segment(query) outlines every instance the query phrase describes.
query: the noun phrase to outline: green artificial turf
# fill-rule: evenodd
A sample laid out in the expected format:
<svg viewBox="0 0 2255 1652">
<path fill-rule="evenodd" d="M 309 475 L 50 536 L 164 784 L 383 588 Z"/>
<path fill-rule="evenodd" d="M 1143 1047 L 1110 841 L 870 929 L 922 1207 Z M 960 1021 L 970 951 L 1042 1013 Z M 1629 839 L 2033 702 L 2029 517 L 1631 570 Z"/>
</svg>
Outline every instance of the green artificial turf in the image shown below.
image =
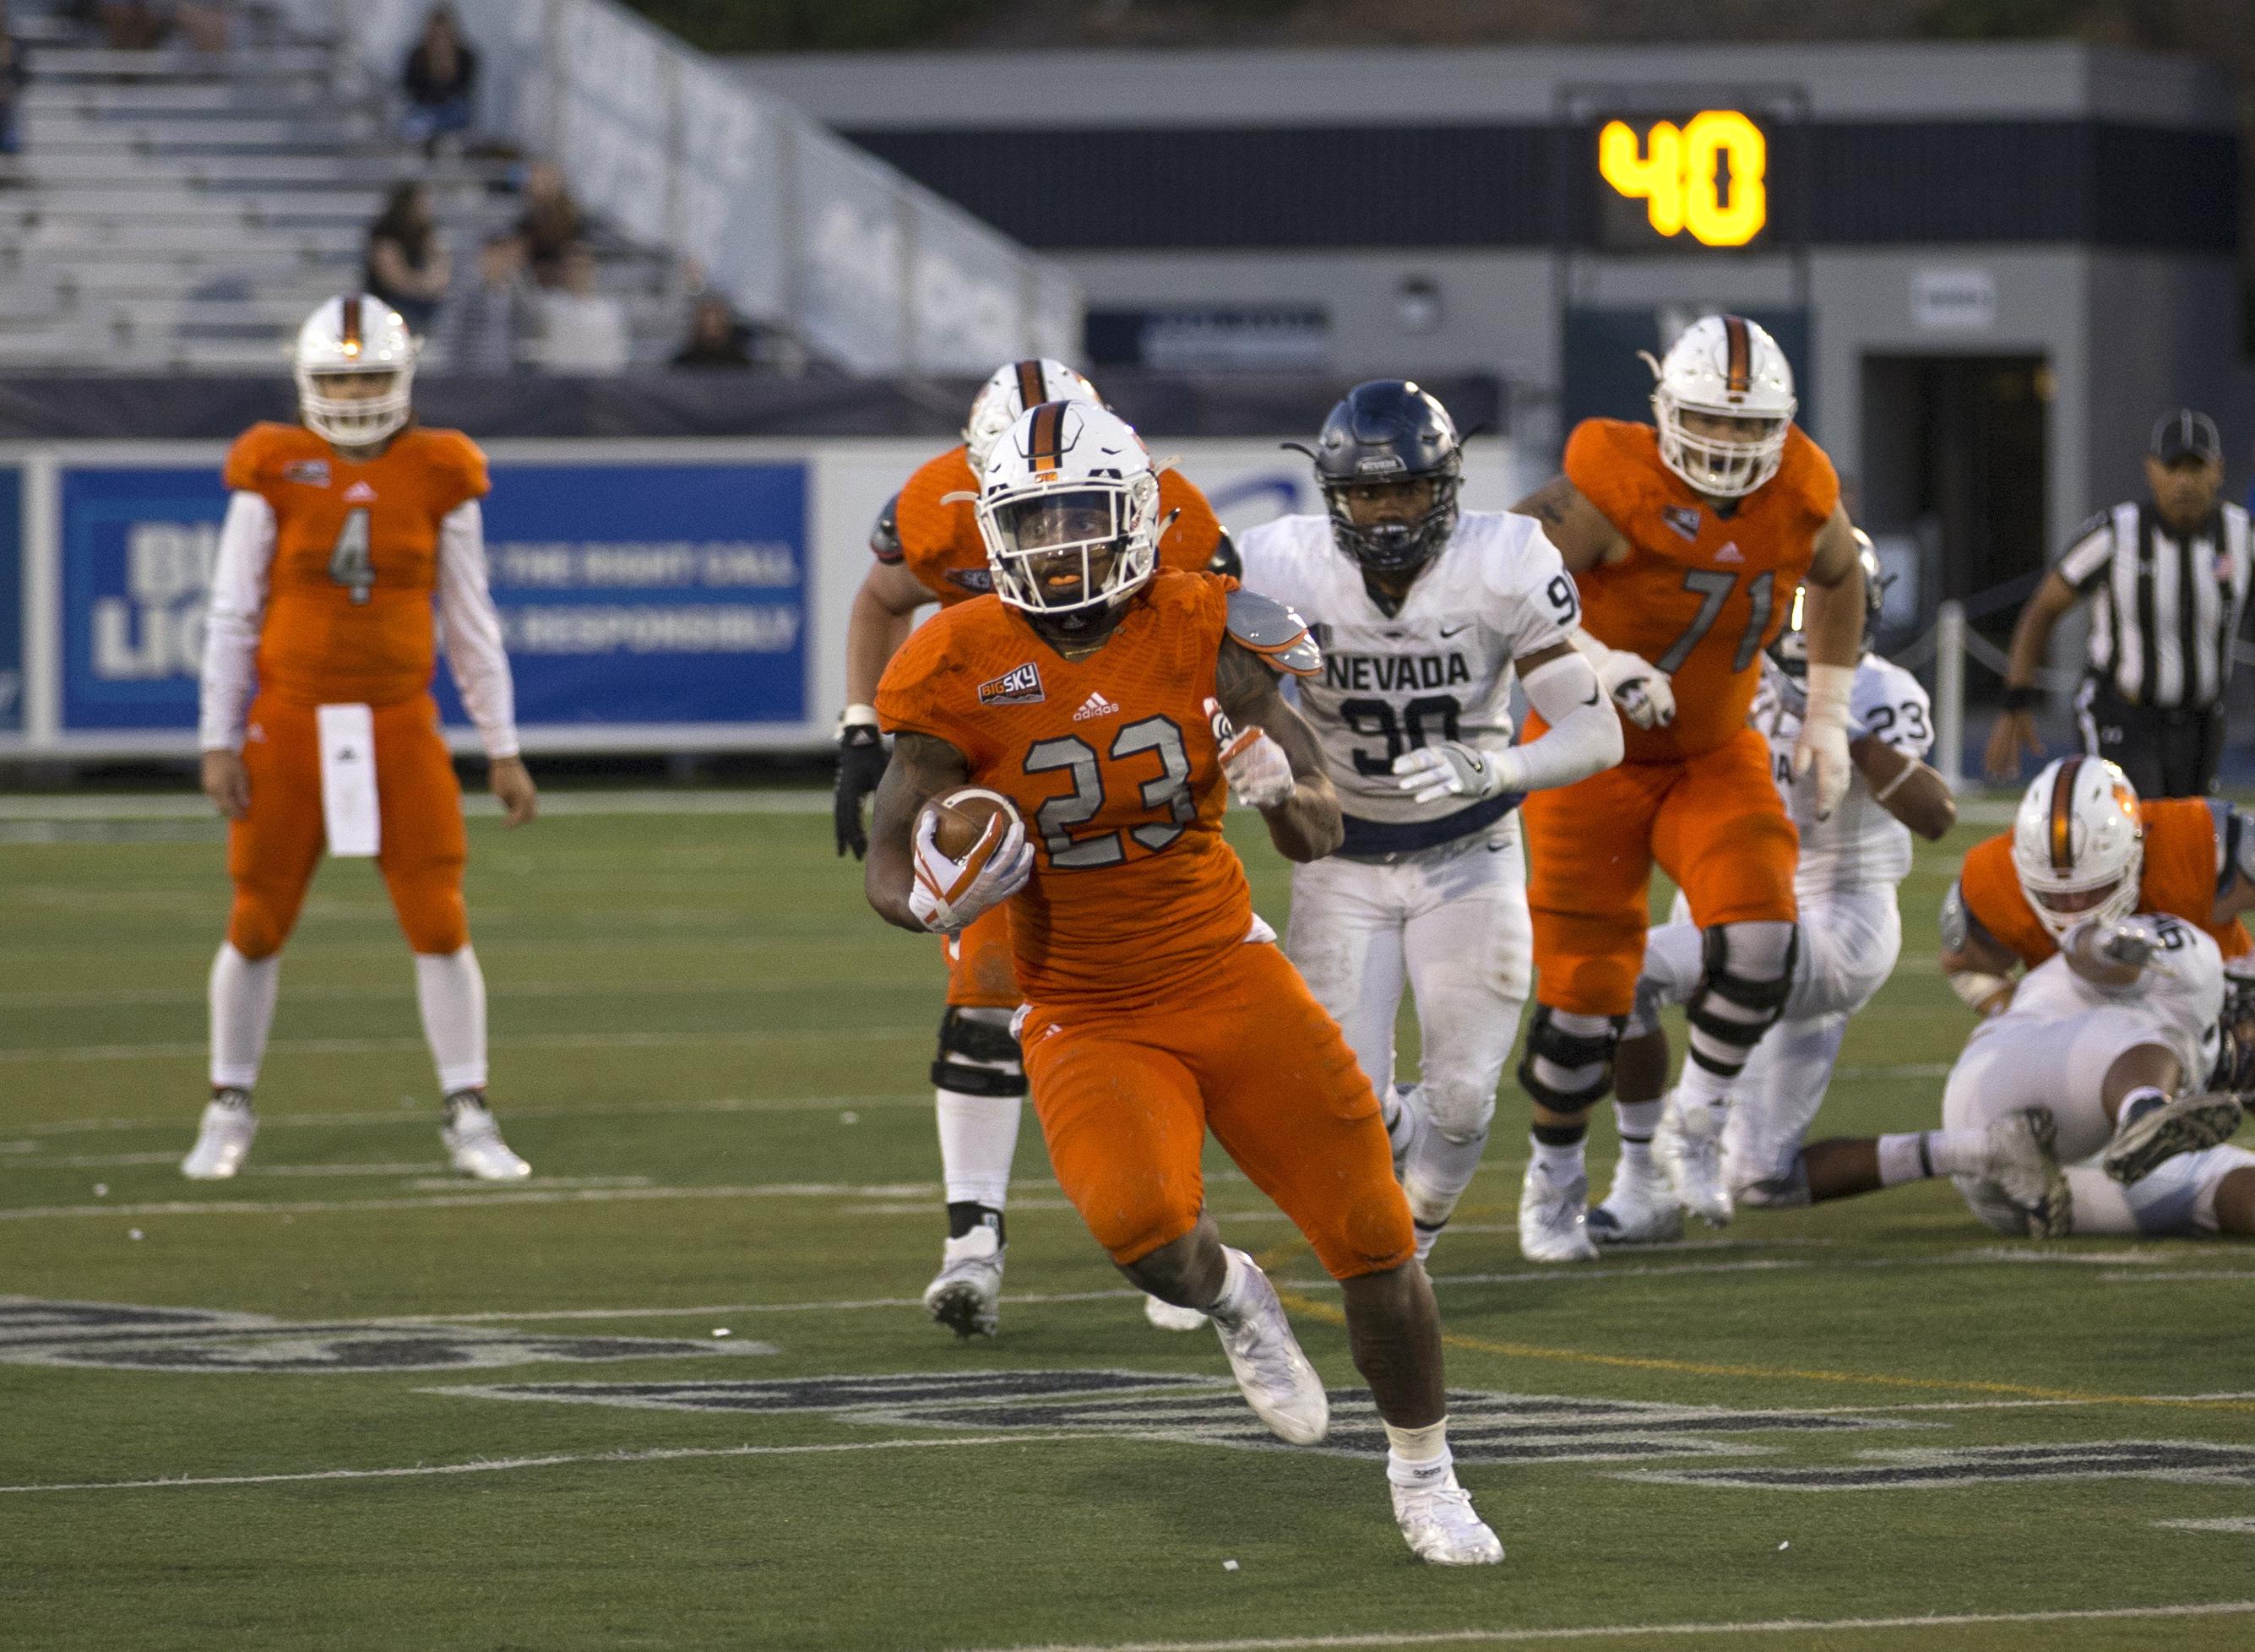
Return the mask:
<svg viewBox="0 0 2255 1652">
<path fill-rule="evenodd" d="M 406 957 L 369 867 L 327 868 L 288 953 L 251 1168 L 231 1185 L 186 1184 L 175 1172 L 203 1099 L 204 977 L 228 896 L 215 831 L 159 823 L 0 844 L 0 1641 L 8 1648 L 889 1648 L 1203 1644 L 1942 1648 L 2240 1648 L 2255 1641 L 2255 1614 L 2041 1618 L 2255 1599 L 2255 1252 L 2223 1242 L 2000 1242 L 1941 1184 L 1809 1212 L 1745 1213 L 1729 1230 L 1573 1269 L 1530 1269 L 1514 1239 L 1522 1104 L 1507 1088 L 1486 1167 L 1434 1260 L 1459 1409 L 1503 1417 L 1461 1473 L 1511 1551 L 1503 1567 L 1453 1574 L 1416 1565 L 1393 1529 L 1379 1464 L 1366 1456 L 1259 1446 L 1209 1335 L 1156 1332 L 1057 1194 L 1029 1117 L 1022 1142 L 1001 1336 L 959 1346 L 912 1306 L 938 1260 L 940 1224 L 926 1066 L 940 1000 L 937 947 L 882 925 L 817 814 L 555 816 L 518 834 L 473 822 L 472 926 L 491 989 L 495 1107 L 536 1179 L 495 1189 L 446 1179 Z M 1965 827 L 1906 885 L 1904 966 L 1851 1031 L 1821 1133 L 1926 1127 L 1967 1020 L 1933 969 L 1933 915 Z M 1209 1194 L 1222 1227 L 1289 1290 L 1304 1344 L 1337 1391 L 1356 1388 L 1331 1288 L 1289 1227 L 1216 1156 Z M 2100 1478 L 2031 1473 L 2022 1452 L 1970 1483 L 1827 1490 L 1627 1477 L 1979 1464 L 1968 1450 L 2160 1441 Z M 63 1337 L 38 1303 L 135 1304 L 232 1316 L 154 1325 L 103 1317 Z M 759 1409 L 673 1409 L 681 1384 L 771 1383 Z M 1267 915 L 1284 916 L 1282 868 L 1240 830 Z M 1698 1625 L 1701 1634 L 1537 1635 L 1536 1631 Z M 1367 1439 L 1368 1417 L 1341 1395 L 1339 1443 Z M 903 1376 L 875 1398 L 825 1379 Z M 1127 1373 L 1092 1397 L 1044 1385 Z M 1592 1149 L 1600 1187 L 1613 1150 L 1602 1121 Z M 2238 1532 L 2159 1524 L 2237 1518 Z"/>
</svg>

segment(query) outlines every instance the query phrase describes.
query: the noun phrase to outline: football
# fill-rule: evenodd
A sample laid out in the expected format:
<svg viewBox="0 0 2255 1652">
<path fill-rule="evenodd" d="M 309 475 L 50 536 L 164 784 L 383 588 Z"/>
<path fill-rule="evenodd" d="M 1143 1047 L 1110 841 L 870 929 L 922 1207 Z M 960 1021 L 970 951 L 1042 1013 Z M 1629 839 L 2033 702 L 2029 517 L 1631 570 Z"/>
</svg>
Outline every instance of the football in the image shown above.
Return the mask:
<svg viewBox="0 0 2255 1652">
<path fill-rule="evenodd" d="M 952 859 L 961 860 L 979 841 L 995 816 L 1003 815 L 1015 821 L 1018 813 L 1009 800 L 994 791 L 975 787 L 963 787 L 927 802 L 924 809 L 937 820 L 934 840 L 940 851 Z"/>
</svg>

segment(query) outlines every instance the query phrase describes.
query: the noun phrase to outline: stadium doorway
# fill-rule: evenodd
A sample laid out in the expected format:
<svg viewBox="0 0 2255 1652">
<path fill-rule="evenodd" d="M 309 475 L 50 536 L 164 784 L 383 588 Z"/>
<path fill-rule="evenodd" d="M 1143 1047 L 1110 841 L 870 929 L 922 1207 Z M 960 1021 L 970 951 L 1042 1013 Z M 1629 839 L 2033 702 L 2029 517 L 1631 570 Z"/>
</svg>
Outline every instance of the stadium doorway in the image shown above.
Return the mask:
<svg viewBox="0 0 2255 1652">
<path fill-rule="evenodd" d="M 1862 465 L 1852 510 L 1879 545 L 1883 563 L 1900 578 L 1887 601 L 1887 630 L 1893 635 L 1926 628 L 1942 600 L 1965 601 L 1972 624 L 2001 644 L 2048 559 L 2048 423 L 2054 379 L 2043 356 L 1924 356 L 1867 355 L 1862 359 Z"/>
</svg>

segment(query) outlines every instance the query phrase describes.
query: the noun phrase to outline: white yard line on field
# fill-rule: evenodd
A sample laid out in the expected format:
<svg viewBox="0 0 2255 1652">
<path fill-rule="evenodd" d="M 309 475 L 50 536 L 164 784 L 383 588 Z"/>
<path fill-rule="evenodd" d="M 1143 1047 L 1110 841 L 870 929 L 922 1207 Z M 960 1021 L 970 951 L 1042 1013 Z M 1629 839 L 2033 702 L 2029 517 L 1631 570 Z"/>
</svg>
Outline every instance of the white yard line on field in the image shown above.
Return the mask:
<svg viewBox="0 0 2255 1652">
<path fill-rule="evenodd" d="M 634 1449 L 369 1469 L 334 1469 L 261 1475 L 186 1476 L 130 1480 L 26 1484 L 0 1487 L 0 1494 L 239 1487 L 348 1480 L 462 1475 L 586 1464 L 633 1464 L 698 1459 L 790 1456 L 904 1449 L 1058 1442 L 1088 1444 L 1092 1437 L 1085 1432 L 908 1438 L 829 1444 Z"/>
<path fill-rule="evenodd" d="M 2142 1606 L 1834 1619 L 1781 1619 L 1764 1620 L 1471 1629 L 1240 1638 L 1224 1640 L 1048 1643 L 984 1648 L 980 1652 L 1325 1652 L 1333 1648 L 1462 1647 L 1597 1640 L 1919 1629 L 1950 1629 L 2002 1625 L 2176 1619 L 2255 1615 L 2255 1599 Z"/>
<path fill-rule="evenodd" d="M 2226 1517 L 2211 1519 L 2170 1519 L 2153 1522 L 2157 1527 L 2174 1529 L 2255 1535 L 2255 1517 Z"/>
<path fill-rule="evenodd" d="M 912 1025 L 886 1026 L 859 1023 L 850 1028 L 804 1025 L 776 1030 L 707 1030 L 664 1032 L 543 1033 L 495 1036 L 489 1041 L 495 1048 L 606 1050 L 754 1045 L 814 1038 L 855 1044 L 889 1037 L 931 1037 L 932 1024 L 923 1022 Z M 203 1057 L 208 1054 L 208 1043 L 201 1040 L 0 1049 L 0 1063 L 18 1064 L 129 1060 L 173 1060 Z M 268 1044 L 269 1055 L 353 1055 L 424 1051 L 427 1044 L 418 1037 L 280 1039 Z"/>
<path fill-rule="evenodd" d="M 905 1198 L 932 1191 L 931 1185 L 911 1184 L 865 1186 L 829 1184 L 779 1184 L 706 1187 L 566 1187 L 515 1190 L 505 1187 L 418 1197 L 342 1200 L 263 1201 L 247 1200 L 163 1201 L 137 1204 L 97 1204 L 0 1209 L 0 1220 L 88 1217 L 276 1214 L 299 1215 L 516 1205 L 779 1198 Z"/>
<path fill-rule="evenodd" d="M 506 1116 L 512 1121 L 531 1118 L 605 1118 L 712 1114 L 754 1114 L 933 1106 L 932 1091 L 832 1096 L 712 1099 L 608 1107 L 505 1107 Z M 435 1097 L 426 1104 L 411 1096 L 401 1098 L 401 1107 L 391 1110 L 258 1114 L 261 1129 L 383 1123 L 427 1127 L 428 1114 L 410 1109 L 438 1107 Z M 193 1111 L 163 1117 L 66 1120 L 27 1124 L 18 1127 L 40 1135 L 144 1129 L 179 1130 L 184 1118 L 193 1119 Z"/>
<path fill-rule="evenodd" d="M 800 975 L 789 980 L 764 981 L 700 978 L 602 981 L 534 981 L 491 983 L 488 1002 L 566 998 L 632 998 L 713 995 L 772 996 L 830 989 L 865 992 L 887 989 L 889 984 L 842 977 L 829 981 Z M 41 992 L 0 991 L 0 1012 L 39 1009 L 94 1009 L 154 1007 L 200 1008 L 207 1004 L 207 989 L 198 986 Z M 382 984 L 313 983 L 288 989 L 292 1002 L 410 1002 L 417 995 L 412 983 L 394 982 Z M 891 990 L 928 992 L 928 983 L 902 983 Z"/>
<path fill-rule="evenodd" d="M 834 805 L 827 789 L 795 788 L 773 790 L 739 790 L 580 791 L 543 790 L 540 812 L 548 816 L 827 814 Z M 212 805 L 199 793 L 185 792 L 150 794 L 18 796 L 0 798 L 0 821 L 56 821 L 175 819 L 218 820 Z M 481 796 L 465 794 L 464 812 L 474 816 L 500 815 L 499 803 Z"/>
</svg>

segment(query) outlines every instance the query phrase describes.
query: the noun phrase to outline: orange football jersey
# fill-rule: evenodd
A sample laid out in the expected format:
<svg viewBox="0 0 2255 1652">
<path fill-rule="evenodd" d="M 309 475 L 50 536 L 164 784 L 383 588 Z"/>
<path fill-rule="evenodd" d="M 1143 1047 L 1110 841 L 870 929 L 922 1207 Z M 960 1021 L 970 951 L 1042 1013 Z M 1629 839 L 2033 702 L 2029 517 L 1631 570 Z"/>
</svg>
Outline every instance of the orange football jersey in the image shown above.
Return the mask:
<svg viewBox="0 0 2255 1652">
<path fill-rule="evenodd" d="M 1566 446 L 1564 475 L 1631 544 L 1624 559 L 1576 573 L 1586 631 L 1612 647 L 1638 654 L 1671 673 L 1677 711 L 1672 727 L 1646 731 L 1624 722 L 1626 763 L 1667 762 L 1714 749 L 1744 728 L 1759 680 L 1760 651 L 1784 627 L 1792 595 L 1812 560 L 1815 537 L 1839 503 L 1838 480 L 1828 458 L 1797 426 L 1789 429 L 1780 470 L 1726 517 L 1721 517 L 1660 460 L 1657 430 L 1642 423 L 1591 418 L 1577 427 Z"/>
<path fill-rule="evenodd" d="M 895 523 L 901 559 L 944 608 L 991 590 L 992 580 L 973 499 L 978 486 L 965 446 L 959 445 L 919 467 L 902 489 L 896 506 Z M 1159 473 L 1161 520 L 1168 524 L 1159 541 L 1159 566 L 1191 573 L 1205 571 L 1219 543 L 1220 526 L 1204 495 L 1185 477 L 1170 468 Z"/>
<path fill-rule="evenodd" d="M 226 460 L 224 479 L 228 489 L 259 493 L 274 509 L 277 536 L 256 660 L 260 690 L 302 702 L 390 704 L 425 692 L 435 666 L 435 601 L 440 520 L 460 505 L 486 495 L 489 487 L 484 454 L 460 432 L 411 426 L 397 434 L 380 455 L 362 462 L 346 458 L 305 426 L 261 423 L 240 436 Z"/>
<path fill-rule="evenodd" d="M 2255 951 L 2255 941 L 2237 917 L 2219 925 L 2212 921 L 2217 890 L 2219 859 L 2214 818 L 2205 799 L 2186 798 L 2145 801 L 2139 805 L 2144 829 L 2144 851 L 2138 911 L 2174 916 L 2207 931 L 2226 958 L 2238 958 Z M 2032 968 L 2054 955 L 2058 949 L 2021 890 L 2012 860 L 2009 832 L 1984 840 L 1968 853 L 1961 868 L 1959 889 L 1967 913 L 1993 938 Z"/>
<path fill-rule="evenodd" d="M 1031 881 L 1008 904 L 1017 974 L 1027 1000 L 1046 1006 L 1156 1002 L 1171 983 L 1246 939 L 1254 922 L 1245 872 L 1219 830 L 1227 796 L 1208 712 L 1233 580 L 1162 569 L 1093 656 L 1067 662 L 1018 613 L 993 596 L 950 607 L 916 631 L 887 668 L 875 703 L 884 728 L 929 735 L 950 743 L 968 760 L 971 783 L 1003 793 L 1018 807 L 1037 853 Z"/>
</svg>

